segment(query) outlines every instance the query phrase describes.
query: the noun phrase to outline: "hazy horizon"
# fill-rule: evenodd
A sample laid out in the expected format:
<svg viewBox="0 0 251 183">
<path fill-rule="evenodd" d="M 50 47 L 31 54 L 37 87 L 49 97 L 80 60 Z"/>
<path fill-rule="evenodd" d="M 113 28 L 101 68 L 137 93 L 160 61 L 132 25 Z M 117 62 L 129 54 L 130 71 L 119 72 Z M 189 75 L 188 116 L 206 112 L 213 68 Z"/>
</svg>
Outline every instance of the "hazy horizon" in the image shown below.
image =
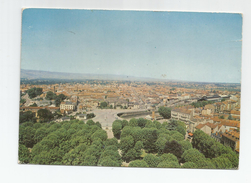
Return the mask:
<svg viewBox="0 0 251 183">
<path fill-rule="evenodd" d="M 240 83 L 241 77 L 242 14 L 224 13 L 159 12 L 149 11 L 129 11 L 107 10 L 78 10 L 56 9 L 26 9 L 23 11 L 22 32 L 22 46 L 21 69 L 30 70 L 37 70 L 55 72 L 94 74 L 129 75 L 128 76 L 199 82 L 236 83 Z"/>
<path fill-rule="evenodd" d="M 50 71 L 38 70 L 21 69 L 21 80 L 22 78 L 22 74 L 22 70 L 25 71 L 32 71 L 45 72 L 58 73 L 73 74 L 92 75 L 100 75 L 104 76 L 105 75 L 109 75 L 121 77 L 135 77 L 133 78 L 135 79 L 131 78 L 127 80 L 137 81 L 152 82 L 180 82 L 203 83 L 219 83 L 224 84 L 222 83 L 231 84 L 241 84 L 241 82 L 237 83 L 225 82 L 211 82 L 195 81 L 187 80 L 167 79 L 159 78 L 161 79 L 155 78 L 145 77 L 140 77 L 125 75 L 107 74 L 100 74 L 82 73 L 74 73 L 64 72 Z M 42 77 L 44 78 L 38 77 L 36 78 L 31 78 L 34 79 L 42 79 L 40 80 L 47 79 L 66 79 L 64 78 L 50 78 Z M 107 79 L 98 78 L 100 79 L 91 78 L 94 80 L 105 80 Z M 110 80 L 121 80 L 121 78 L 119 79 L 120 78 L 114 79 L 108 79 Z M 76 80 L 81 80 L 80 78 L 78 79 L 76 77 Z M 82 80 L 84 80 L 88 78 L 86 78 L 82 78 Z M 29 78 L 25 77 L 23 79 L 27 79 Z M 150 79 L 148 80 L 142 80 L 143 79 Z M 72 80 L 70 77 L 69 80 Z M 141 80 L 137 80 L 138 79 L 139 79 L 141 78 Z"/>
</svg>

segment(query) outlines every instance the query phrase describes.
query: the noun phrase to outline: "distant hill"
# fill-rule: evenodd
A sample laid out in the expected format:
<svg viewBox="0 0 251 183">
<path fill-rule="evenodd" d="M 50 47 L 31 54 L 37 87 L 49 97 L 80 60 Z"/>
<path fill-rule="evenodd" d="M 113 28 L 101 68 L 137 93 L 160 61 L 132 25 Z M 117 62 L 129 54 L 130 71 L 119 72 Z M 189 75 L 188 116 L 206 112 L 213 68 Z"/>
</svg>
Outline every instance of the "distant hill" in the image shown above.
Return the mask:
<svg viewBox="0 0 251 183">
<path fill-rule="evenodd" d="M 119 80 L 144 81 L 171 81 L 169 80 L 164 80 L 152 78 L 140 77 L 128 76 L 122 75 L 102 74 L 87 74 L 75 73 L 55 72 L 44 71 L 32 70 L 27 70 L 21 69 L 21 78 L 28 79 L 88 79 L 107 80 Z"/>
</svg>

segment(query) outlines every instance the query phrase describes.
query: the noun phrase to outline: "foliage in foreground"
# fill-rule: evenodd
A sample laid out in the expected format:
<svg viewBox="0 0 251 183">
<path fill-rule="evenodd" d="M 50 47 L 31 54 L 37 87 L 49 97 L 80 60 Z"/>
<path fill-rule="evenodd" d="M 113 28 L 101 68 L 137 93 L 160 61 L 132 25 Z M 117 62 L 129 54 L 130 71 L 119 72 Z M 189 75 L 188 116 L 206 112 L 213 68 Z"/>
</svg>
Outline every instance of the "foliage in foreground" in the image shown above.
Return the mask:
<svg viewBox="0 0 251 183">
<path fill-rule="evenodd" d="M 100 123 L 89 120 L 85 124 L 83 121 L 73 120 L 60 123 L 50 122 L 52 123 L 41 123 L 25 122 L 20 124 L 19 143 L 19 161 L 22 163 L 56 165 L 71 165 L 94 166 L 107 166 L 120 167 L 123 161 L 129 162 L 129 167 L 148 167 L 171 168 L 186 168 L 225 169 L 236 168 L 238 165 L 238 156 L 230 149 L 215 141 L 203 132 L 198 130 L 194 134 L 194 139 L 192 143 L 185 141 L 182 133 L 178 129 L 184 128 L 184 124 L 177 121 L 165 122 L 161 124 L 157 121 L 151 121 L 143 119 L 137 120 L 132 118 L 129 122 L 125 120 L 116 120 L 113 125 L 113 132 L 118 134 L 117 138 L 107 139 L 107 133 L 101 127 Z M 141 156 L 143 151 L 147 154 L 143 157 Z M 120 144 L 117 139 L 119 135 Z"/>
<path fill-rule="evenodd" d="M 118 151 L 118 143 L 117 139 L 107 139 L 107 135 L 105 131 L 101 129 L 99 125 L 90 120 L 85 125 L 83 121 L 73 120 L 72 121 L 59 123 L 24 123 L 20 125 L 19 154 L 19 161 L 22 163 L 56 165 L 65 165 L 108 166 L 121 166 L 122 161 Z M 31 148 L 31 152 L 28 151 L 28 147 Z"/>
</svg>

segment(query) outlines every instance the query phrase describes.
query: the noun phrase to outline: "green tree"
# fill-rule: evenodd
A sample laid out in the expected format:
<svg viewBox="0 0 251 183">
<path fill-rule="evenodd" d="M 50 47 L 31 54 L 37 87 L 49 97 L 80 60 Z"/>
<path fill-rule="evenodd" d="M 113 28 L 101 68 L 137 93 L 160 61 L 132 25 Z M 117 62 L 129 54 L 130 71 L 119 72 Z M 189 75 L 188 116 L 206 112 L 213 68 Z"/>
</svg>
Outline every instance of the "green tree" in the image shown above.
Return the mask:
<svg viewBox="0 0 251 183">
<path fill-rule="evenodd" d="M 85 155 L 84 161 L 79 165 L 86 166 L 96 166 L 97 164 L 97 158 L 95 156 L 87 155 L 86 157 Z"/>
<path fill-rule="evenodd" d="M 232 149 L 229 147 L 227 147 L 222 144 L 218 142 L 217 142 L 208 135 L 204 133 L 204 132 L 200 130 L 196 130 L 193 134 L 193 138 L 192 143 L 193 147 L 198 149 L 200 152 L 204 154 L 206 158 L 214 158 L 219 156 L 223 154 L 226 154 L 233 153 Z"/>
<path fill-rule="evenodd" d="M 37 115 L 42 122 L 45 122 L 50 121 L 53 117 L 53 116 L 50 110 L 44 109 L 39 109 L 37 113 Z"/>
<path fill-rule="evenodd" d="M 40 127 L 42 128 L 38 128 L 35 133 L 34 136 L 34 141 L 37 143 L 42 140 L 42 139 L 48 135 L 47 129 L 44 127 Z"/>
<path fill-rule="evenodd" d="M 122 158 L 124 161 L 129 162 L 136 159 L 137 158 L 136 155 L 136 150 L 132 148 L 132 149 L 127 150 L 129 151 L 123 152 L 122 153 Z"/>
<path fill-rule="evenodd" d="M 210 159 L 204 158 L 205 159 L 201 159 L 196 162 L 197 167 L 203 169 L 215 169 L 216 168 L 214 164 L 215 163 L 212 163 Z"/>
<path fill-rule="evenodd" d="M 147 163 L 143 160 L 137 160 L 130 162 L 129 167 L 149 167 Z"/>
<path fill-rule="evenodd" d="M 42 127 L 44 125 L 41 123 L 35 123 L 33 126 L 33 128 L 37 129 Z"/>
<path fill-rule="evenodd" d="M 173 140 L 171 141 L 167 141 L 165 145 L 164 152 L 165 153 L 170 153 L 174 154 L 177 158 L 181 158 L 182 152 L 183 154 L 182 147 L 177 141 Z"/>
<path fill-rule="evenodd" d="M 62 161 L 63 164 L 68 165 L 78 165 L 83 164 L 84 161 L 87 156 L 92 156 L 89 154 L 85 153 L 87 149 L 90 149 L 86 147 L 87 146 L 83 144 L 79 146 L 78 146 L 71 150 L 63 156 Z"/>
<path fill-rule="evenodd" d="M 122 129 L 126 126 L 128 125 L 128 121 L 127 120 L 123 120 L 121 121 L 122 127 Z"/>
<path fill-rule="evenodd" d="M 182 168 L 197 168 L 197 165 L 195 163 L 191 162 L 186 162 L 183 164 L 184 165 L 180 167 Z"/>
<path fill-rule="evenodd" d="M 165 143 L 166 145 L 167 139 L 164 137 L 159 137 L 155 143 L 155 144 L 158 151 L 159 156 L 160 155 L 164 153 Z"/>
<path fill-rule="evenodd" d="M 143 159 L 148 165 L 150 167 L 157 167 L 157 166 L 159 163 L 160 162 L 159 157 L 158 157 L 155 155 L 151 154 L 147 154 Z"/>
<path fill-rule="evenodd" d="M 63 94 L 59 94 L 58 97 L 59 98 L 61 102 L 67 98 L 68 97 Z"/>
<path fill-rule="evenodd" d="M 104 142 L 105 147 L 109 146 L 113 146 L 113 145 L 117 147 L 119 146 L 118 141 L 116 138 L 112 138 L 108 139 L 105 141 Z"/>
<path fill-rule="evenodd" d="M 28 94 L 31 99 L 37 97 L 37 96 L 42 94 L 43 92 L 42 93 L 42 88 L 38 88 L 34 87 L 35 88 L 32 88 L 28 90 L 27 91 Z"/>
<path fill-rule="evenodd" d="M 183 162 L 191 162 L 196 163 L 201 160 L 205 159 L 205 156 L 196 149 L 193 148 L 193 149 L 186 150 L 182 155 L 181 157 Z"/>
<path fill-rule="evenodd" d="M 100 129 L 96 131 L 92 134 L 91 139 L 93 141 L 98 138 L 102 140 L 102 141 L 106 141 L 107 139 L 107 135 L 106 131 L 102 130 L 104 129 Z"/>
<path fill-rule="evenodd" d="M 97 121 L 95 124 L 97 126 L 102 129 L 102 127 L 101 123 Z"/>
<path fill-rule="evenodd" d="M 222 115 L 218 117 L 220 118 L 218 119 L 224 119 L 224 116 Z"/>
<path fill-rule="evenodd" d="M 54 97 L 55 101 L 55 103 L 57 107 L 60 106 L 61 102 L 65 100 L 67 97 L 63 94 L 61 94 L 57 95 L 55 94 L 50 96 Z"/>
<path fill-rule="evenodd" d="M 172 131 L 176 131 L 178 125 L 178 121 L 171 119 L 169 123 L 168 124 L 167 129 Z"/>
<path fill-rule="evenodd" d="M 98 159 L 99 159 L 102 152 L 102 146 L 98 146 L 93 144 L 94 145 L 89 146 L 89 148 L 84 151 L 84 154 L 85 156 L 90 155 L 94 156 Z"/>
<path fill-rule="evenodd" d="M 176 130 L 181 134 L 183 135 L 183 139 L 186 134 L 186 129 L 185 128 L 181 126 L 177 126 Z"/>
<path fill-rule="evenodd" d="M 144 136 L 143 138 L 143 134 L 142 131 L 140 127 L 134 127 L 133 129 L 132 127 L 131 133 L 130 133 L 133 138 L 135 142 L 143 140 Z"/>
<path fill-rule="evenodd" d="M 95 114 L 94 113 L 90 113 L 86 115 L 87 119 L 90 119 L 95 117 Z"/>
<path fill-rule="evenodd" d="M 180 168 L 180 166 L 177 162 L 169 161 L 171 162 L 165 161 L 161 162 L 160 162 L 157 167 L 160 168 Z"/>
<path fill-rule="evenodd" d="M 177 132 L 171 135 L 171 136 L 174 140 L 179 141 L 185 140 L 184 139 L 184 135 L 178 132 L 178 131 L 174 131 Z"/>
<path fill-rule="evenodd" d="M 230 120 L 233 120 L 234 119 L 231 114 L 228 116 L 229 121 Z"/>
<path fill-rule="evenodd" d="M 181 142 L 177 142 L 182 146 L 182 150 L 183 152 L 187 150 L 192 149 L 192 144 L 188 141 L 179 141 Z"/>
<path fill-rule="evenodd" d="M 134 148 L 135 152 L 135 157 L 136 159 L 140 158 L 141 154 L 142 156 L 143 142 L 141 141 L 137 141 L 135 144 Z"/>
<path fill-rule="evenodd" d="M 161 123 L 159 121 L 155 120 L 154 119 L 153 123 L 157 129 L 160 129 L 161 127 Z"/>
<path fill-rule="evenodd" d="M 139 127 L 144 128 L 146 124 L 147 120 L 143 118 L 139 118 L 137 121 Z"/>
<path fill-rule="evenodd" d="M 158 111 L 161 116 L 165 119 L 167 119 L 171 118 L 171 108 L 166 107 L 162 106 L 160 107 L 159 107 Z"/>
<path fill-rule="evenodd" d="M 89 120 L 85 123 L 90 126 L 95 125 L 95 122 L 93 120 Z"/>
<path fill-rule="evenodd" d="M 118 150 L 114 151 L 115 150 L 109 150 L 105 149 L 105 151 L 101 154 L 100 158 L 100 162 L 102 162 L 102 158 L 103 159 L 107 157 L 109 157 L 114 161 L 120 165 L 118 166 L 121 166 L 122 160 L 121 161 L 121 156 L 119 155 Z"/>
<path fill-rule="evenodd" d="M 121 136 L 120 146 L 120 150 L 121 148 L 122 152 L 127 152 L 130 148 L 131 150 L 134 146 L 134 141 L 133 137 L 129 135 L 129 136 L 124 137 L 122 138 Z"/>
<path fill-rule="evenodd" d="M 52 159 L 51 154 L 46 151 L 43 151 L 38 154 L 39 155 L 34 156 L 31 162 L 32 164 L 36 164 L 49 165 L 52 161 Z"/>
<path fill-rule="evenodd" d="M 55 95 L 52 91 L 48 91 L 45 98 L 48 100 L 52 100 L 56 97 L 56 93 Z"/>
<path fill-rule="evenodd" d="M 61 103 L 62 102 L 58 96 L 56 96 L 55 99 L 55 103 L 56 107 L 59 107 Z"/>
<path fill-rule="evenodd" d="M 168 129 L 168 127 L 169 123 L 166 121 L 164 121 L 161 126 L 161 129 L 165 128 L 163 129 Z"/>
<path fill-rule="evenodd" d="M 157 152 L 157 148 L 155 143 L 156 143 L 158 136 L 157 129 L 155 128 L 144 128 L 142 129 L 143 139 L 144 149 L 149 153 L 153 153 Z"/>
<path fill-rule="evenodd" d="M 121 139 L 120 138 L 122 127 L 122 125 L 120 120 L 115 120 L 112 125 L 112 130 L 115 138 L 116 137 L 117 139 Z"/>
<path fill-rule="evenodd" d="M 164 154 L 159 157 L 159 162 L 165 162 L 163 161 L 168 162 L 177 162 L 178 164 L 178 159 L 177 158 L 174 154 L 168 153 L 169 154 Z"/>
<path fill-rule="evenodd" d="M 114 145 L 108 145 L 110 146 L 105 146 L 104 150 L 105 148 L 105 151 L 111 150 L 114 151 L 118 151 L 118 147 Z"/>
<path fill-rule="evenodd" d="M 147 120 L 145 127 L 146 128 L 156 128 L 155 124 L 150 120 Z"/>
<path fill-rule="evenodd" d="M 132 127 L 137 127 L 138 125 L 137 119 L 133 118 L 131 119 L 130 120 L 128 125 Z"/>
<path fill-rule="evenodd" d="M 125 126 L 122 131 L 121 134 L 121 138 L 124 137 L 125 137 L 132 134 L 131 133 L 131 132 L 133 128 L 132 126 Z"/>
<path fill-rule="evenodd" d="M 212 159 L 212 163 L 214 164 L 217 169 L 228 169 L 232 168 L 232 164 L 230 160 L 227 158 L 223 157 L 219 156 L 221 157 L 214 158 Z"/>
<path fill-rule="evenodd" d="M 227 154 L 223 154 L 219 157 L 223 158 L 227 158 L 231 161 L 232 165 L 232 167 L 233 167 L 237 168 L 239 163 L 239 159 L 237 154 L 234 152 L 232 152 Z"/>
<path fill-rule="evenodd" d="M 107 107 L 108 106 L 107 102 L 102 102 L 101 101 L 100 106 L 102 109 Z"/>
<path fill-rule="evenodd" d="M 35 123 L 37 118 L 35 117 L 35 113 L 31 112 L 32 111 L 28 111 L 26 112 L 20 112 L 19 115 L 19 122 L 20 124 L 26 122 L 31 122 Z"/>
<path fill-rule="evenodd" d="M 30 153 L 28 149 L 25 145 L 21 144 L 19 144 L 18 157 L 18 158 L 20 162 L 21 163 L 25 163 L 25 164 L 30 162 L 31 160 Z"/>
<path fill-rule="evenodd" d="M 30 105 L 30 107 L 37 107 L 37 104 L 36 103 L 32 103 L 34 104 Z"/>
<path fill-rule="evenodd" d="M 22 144 L 29 148 L 32 148 L 35 143 L 34 138 L 34 134 L 35 136 L 36 129 L 34 129 L 34 128 L 30 126 L 24 127 L 25 126 L 20 126 L 19 131 L 19 140 L 20 144 Z"/>
<path fill-rule="evenodd" d="M 121 165 L 117 162 L 111 159 L 110 155 L 109 157 L 103 158 L 101 162 L 100 161 L 100 166 L 117 167 L 120 167 Z"/>
</svg>

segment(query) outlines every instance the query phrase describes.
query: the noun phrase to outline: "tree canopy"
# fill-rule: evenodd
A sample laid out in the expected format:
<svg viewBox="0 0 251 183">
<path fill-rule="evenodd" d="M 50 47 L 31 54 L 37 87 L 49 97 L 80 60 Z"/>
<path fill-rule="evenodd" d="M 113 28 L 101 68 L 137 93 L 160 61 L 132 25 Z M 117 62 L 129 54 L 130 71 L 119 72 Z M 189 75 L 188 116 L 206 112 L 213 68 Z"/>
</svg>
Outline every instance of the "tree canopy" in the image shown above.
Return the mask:
<svg viewBox="0 0 251 183">
<path fill-rule="evenodd" d="M 38 88 L 34 87 L 35 88 L 32 88 L 28 90 L 27 91 L 28 94 L 31 99 L 36 97 L 42 94 L 43 93 L 43 89 L 42 88 Z"/>
<path fill-rule="evenodd" d="M 129 167 L 149 167 L 147 163 L 143 160 L 137 160 L 130 162 Z"/>
<path fill-rule="evenodd" d="M 53 117 L 53 115 L 50 110 L 44 109 L 39 109 L 37 113 L 37 115 L 40 121 L 45 122 L 50 121 Z"/>
<path fill-rule="evenodd" d="M 100 108 L 102 108 L 102 109 L 107 107 L 108 106 L 107 102 L 101 102 L 100 104 Z"/>
<path fill-rule="evenodd" d="M 32 111 L 29 111 L 25 112 L 20 112 L 19 115 L 19 123 L 30 122 L 31 122 L 35 123 L 37 118 L 35 117 L 35 113 L 32 112 Z"/>
<path fill-rule="evenodd" d="M 109 166 L 109 164 L 105 163 L 105 158 L 109 156 L 116 164 L 110 166 L 121 166 L 121 158 L 118 152 L 117 142 L 116 139 L 111 140 L 107 142 L 107 133 L 99 127 L 95 123 L 85 124 L 81 121 L 77 120 L 73 120 L 71 121 L 66 121 L 59 124 L 51 122 L 52 123 L 23 123 L 20 125 L 19 140 L 19 161 L 23 163 L 39 164 L 76 165 L 97 166 L 100 159 L 100 166 Z M 27 148 L 32 148 L 31 153 L 30 153 Z M 104 145 L 108 143 L 109 144 L 116 144 L 114 145 Z M 116 162 L 114 158 L 119 159 Z M 101 162 L 100 157 L 103 157 Z"/>
<path fill-rule="evenodd" d="M 171 108 L 166 107 L 162 106 L 160 107 L 159 107 L 158 111 L 161 116 L 165 119 L 167 119 L 171 118 Z"/>
<path fill-rule="evenodd" d="M 130 167 L 148 167 L 171 168 L 187 168 L 228 169 L 238 167 L 239 157 L 232 149 L 217 142 L 200 130 L 195 131 L 192 143 L 184 140 L 184 136 L 178 129 L 180 128 L 185 129 L 185 124 L 178 121 L 165 122 L 162 124 L 156 121 L 153 122 L 145 119 L 131 119 L 129 123 L 125 120 L 115 120 L 112 129 L 114 134 L 120 134 L 120 141 L 116 137 L 108 139 L 106 131 L 102 129 L 100 123 L 89 120 L 85 123 L 82 121 L 76 120 L 66 121 L 59 123 L 54 122 L 42 123 L 42 117 L 39 116 L 40 122 L 36 123 L 31 121 L 20 123 L 19 128 L 19 159 L 20 163 L 56 165 L 71 165 L 94 166 L 112 166 L 117 167 L 121 166 L 123 161 L 126 161 Z M 33 116 L 29 113 L 27 113 L 27 120 Z"/>
</svg>

